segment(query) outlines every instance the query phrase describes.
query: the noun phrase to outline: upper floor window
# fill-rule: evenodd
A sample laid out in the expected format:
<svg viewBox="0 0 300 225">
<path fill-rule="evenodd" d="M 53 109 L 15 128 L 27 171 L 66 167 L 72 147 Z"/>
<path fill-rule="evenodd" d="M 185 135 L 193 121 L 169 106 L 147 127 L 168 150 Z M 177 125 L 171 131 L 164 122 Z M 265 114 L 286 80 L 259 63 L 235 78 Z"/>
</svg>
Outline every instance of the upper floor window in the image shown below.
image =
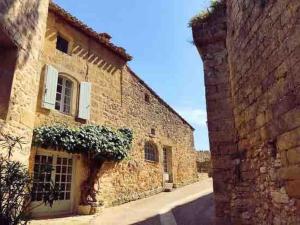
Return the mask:
<svg viewBox="0 0 300 225">
<path fill-rule="evenodd" d="M 145 160 L 154 162 L 158 162 L 158 152 L 157 148 L 155 144 L 150 142 L 146 142 L 144 149 L 145 156 Z"/>
<path fill-rule="evenodd" d="M 66 114 L 70 114 L 71 112 L 71 105 L 72 93 L 73 85 L 72 81 L 64 77 L 60 76 L 58 78 L 56 97 L 55 109 L 61 112 Z"/>
<path fill-rule="evenodd" d="M 151 135 L 155 135 L 156 133 L 156 131 L 153 127 L 151 130 Z"/>
<path fill-rule="evenodd" d="M 149 94 L 145 94 L 144 98 L 145 100 L 145 102 L 150 103 L 150 98 Z"/>
<path fill-rule="evenodd" d="M 65 39 L 59 35 L 57 36 L 56 49 L 58 50 L 65 53 L 68 53 L 69 46 L 69 42 Z"/>
</svg>

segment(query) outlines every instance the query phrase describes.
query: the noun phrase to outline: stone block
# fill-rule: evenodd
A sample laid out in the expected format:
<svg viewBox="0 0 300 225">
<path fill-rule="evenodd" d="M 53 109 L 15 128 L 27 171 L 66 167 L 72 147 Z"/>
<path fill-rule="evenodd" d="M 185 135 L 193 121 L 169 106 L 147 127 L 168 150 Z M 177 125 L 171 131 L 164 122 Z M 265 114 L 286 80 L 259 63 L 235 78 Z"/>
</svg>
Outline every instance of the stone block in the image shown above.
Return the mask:
<svg viewBox="0 0 300 225">
<path fill-rule="evenodd" d="M 287 154 L 287 160 L 289 164 L 295 164 L 300 163 L 300 147 L 296 147 L 298 148 L 290 149 L 288 150 L 286 154 Z"/>
<path fill-rule="evenodd" d="M 286 188 L 288 196 L 295 198 L 300 198 L 300 180 L 296 180 L 292 181 L 288 181 L 287 184 Z"/>
<path fill-rule="evenodd" d="M 290 166 L 285 168 L 283 168 L 279 170 L 280 178 L 286 180 L 295 180 L 299 179 L 300 181 L 300 166 L 294 165 Z"/>
<path fill-rule="evenodd" d="M 35 114 L 34 112 L 25 110 L 25 112 L 24 110 L 22 114 L 21 112 L 20 118 L 21 116 L 20 121 L 20 122 L 29 128 L 33 128 L 34 126 L 35 118 Z"/>
<path fill-rule="evenodd" d="M 280 151 L 282 150 L 286 150 L 297 146 L 300 145 L 300 127 L 299 127 L 295 129 L 285 133 L 279 136 L 277 140 L 277 146 Z"/>
<path fill-rule="evenodd" d="M 271 192 L 271 196 L 273 201 L 276 203 L 281 203 L 285 204 L 283 203 L 287 204 L 289 201 L 289 196 L 285 193 L 279 192 L 273 191 L 275 192 Z"/>
</svg>

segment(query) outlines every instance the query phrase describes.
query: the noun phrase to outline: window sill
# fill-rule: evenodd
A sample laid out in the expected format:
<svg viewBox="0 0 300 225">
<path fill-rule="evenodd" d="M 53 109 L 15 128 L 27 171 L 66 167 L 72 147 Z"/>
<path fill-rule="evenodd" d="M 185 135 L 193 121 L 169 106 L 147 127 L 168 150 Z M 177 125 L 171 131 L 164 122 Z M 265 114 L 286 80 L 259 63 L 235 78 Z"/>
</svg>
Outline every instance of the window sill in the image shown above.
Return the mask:
<svg viewBox="0 0 300 225">
<path fill-rule="evenodd" d="M 159 161 L 155 161 L 147 160 L 145 158 L 145 162 L 156 165 L 157 164 L 159 164 Z"/>
</svg>

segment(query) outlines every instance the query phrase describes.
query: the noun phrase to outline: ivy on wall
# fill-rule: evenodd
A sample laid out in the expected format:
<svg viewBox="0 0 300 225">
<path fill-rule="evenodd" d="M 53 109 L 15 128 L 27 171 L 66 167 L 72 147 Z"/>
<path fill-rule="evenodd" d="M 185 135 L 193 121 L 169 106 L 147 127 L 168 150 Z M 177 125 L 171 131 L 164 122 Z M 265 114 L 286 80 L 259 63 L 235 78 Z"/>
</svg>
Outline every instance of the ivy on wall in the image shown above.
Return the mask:
<svg viewBox="0 0 300 225">
<path fill-rule="evenodd" d="M 126 128 L 115 130 L 104 126 L 92 125 L 87 125 L 76 128 L 70 128 L 65 125 L 58 124 L 51 126 L 44 126 L 34 129 L 33 144 L 34 146 L 59 150 L 63 150 L 69 153 L 79 153 L 92 155 L 94 159 L 102 159 L 114 161 L 118 161 L 123 159 L 127 156 L 132 144 L 133 135 L 131 130 Z"/>
<path fill-rule="evenodd" d="M 93 207 L 96 207 L 103 204 L 97 201 L 97 196 L 98 190 L 96 189 L 94 184 L 99 181 L 99 173 L 106 160 L 107 161 L 120 161 L 126 157 L 127 157 L 131 148 L 133 138 L 133 134 L 131 130 L 126 128 L 123 128 L 116 130 L 103 126 L 93 125 L 86 125 L 75 128 L 71 128 L 65 125 L 57 124 L 59 125 L 48 126 L 44 126 L 34 129 L 33 145 L 39 147 L 48 148 L 65 151 L 69 153 L 79 153 L 84 155 L 87 160 L 87 166 L 89 174 L 86 179 L 81 185 L 81 198 L 80 203 L 83 205 L 89 205 Z M 95 210 L 90 211 L 95 213 Z"/>
</svg>

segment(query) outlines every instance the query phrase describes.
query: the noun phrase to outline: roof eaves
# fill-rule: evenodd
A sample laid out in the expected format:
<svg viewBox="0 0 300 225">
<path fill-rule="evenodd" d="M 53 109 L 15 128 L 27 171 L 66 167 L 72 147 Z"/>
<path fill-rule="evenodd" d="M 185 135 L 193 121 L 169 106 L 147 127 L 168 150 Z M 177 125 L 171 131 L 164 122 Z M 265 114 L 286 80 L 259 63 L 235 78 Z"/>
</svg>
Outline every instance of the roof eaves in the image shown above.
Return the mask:
<svg viewBox="0 0 300 225">
<path fill-rule="evenodd" d="M 61 17 L 65 20 L 70 24 L 78 29 L 79 29 L 87 35 L 94 39 L 98 42 L 100 43 L 117 54 L 122 58 L 127 61 L 128 61 L 132 60 L 132 56 L 129 55 L 124 48 L 120 47 L 117 46 L 110 42 L 111 37 L 109 34 L 105 33 L 98 33 L 71 14 L 56 4 L 52 1 L 51 1 L 49 6 L 49 10 Z"/>
</svg>

